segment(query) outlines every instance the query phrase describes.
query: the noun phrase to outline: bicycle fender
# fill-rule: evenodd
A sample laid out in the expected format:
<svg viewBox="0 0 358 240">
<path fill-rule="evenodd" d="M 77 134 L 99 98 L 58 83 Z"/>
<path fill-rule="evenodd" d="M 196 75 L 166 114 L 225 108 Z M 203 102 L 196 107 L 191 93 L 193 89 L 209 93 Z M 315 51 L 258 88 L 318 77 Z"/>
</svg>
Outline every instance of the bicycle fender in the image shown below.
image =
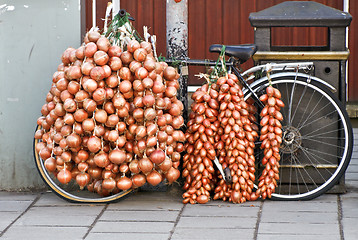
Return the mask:
<svg viewBox="0 0 358 240">
<path fill-rule="evenodd" d="M 273 81 L 275 78 L 290 77 L 291 79 L 296 77 L 301 79 L 304 78 L 305 78 L 308 84 L 313 81 L 323 85 L 327 88 L 333 93 L 337 91 L 337 89 L 333 86 L 327 82 L 317 77 L 302 73 L 290 72 L 279 72 L 281 73 L 277 73 L 270 75 L 270 77 Z M 251 84 L 250 85 L 251 89 L 253 89 L 268 81 L 268 77 L 266 76 L 256 80 Z M 246 93 L 247 89 L 245 89 L 244 93 Z"/>
</svg>

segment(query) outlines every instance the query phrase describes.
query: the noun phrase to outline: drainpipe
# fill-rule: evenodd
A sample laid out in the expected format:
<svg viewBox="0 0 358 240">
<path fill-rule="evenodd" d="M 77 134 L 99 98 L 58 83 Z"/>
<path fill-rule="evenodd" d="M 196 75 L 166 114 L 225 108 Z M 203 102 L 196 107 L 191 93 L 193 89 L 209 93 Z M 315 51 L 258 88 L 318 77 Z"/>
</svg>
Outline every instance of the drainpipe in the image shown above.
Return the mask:
<svg viewBox="0 0 358 240">
<path fill-rule="evenodd" d="M 349 100 L 348 95 L 348 86 L 349 88 L 348 79 L 348 75 L 349 77 L 348 72 L 349 74 L 348 69 L 348 61 L 350 60 L 347 60 L 346 67 L 346 75 L 345 73 L 346 78 L 346 80 L 345 78 L 347 88 L 346 91 L 346 101 L 348 101 Z M 343 3 L 343 11 L 345 12 L 349 12 L 349 0 L 344 0 Z M 346 47 L 348 50 L 349 44 L 349 39 L 348 35 L 349 31 L 347 26 L 346 28 Z"/>
<path fill-rule="evenodd" d="M 113 7 L 113 11 L 112 12 L 114 17 L 119 11 L 120 9 L 120 0 L 112 0 Z"/>
<path fill-rule="evenodd" d="M 188 0 L 166 0 L 166 26 L 167 48 L 167 58 L 172 59 L 184 59 L 188 57 Z M 183 115 L 185 122 L 187 122 L 188 110 L 187 88 L 188 84 L 188 73 L 187 66 L 179 66 L 179 72 L 181 76 L 179 80 L 180 87 L 178 91 L 178 99 L 182 102 L 184 106 L 184 110 Z"/>
</svg>

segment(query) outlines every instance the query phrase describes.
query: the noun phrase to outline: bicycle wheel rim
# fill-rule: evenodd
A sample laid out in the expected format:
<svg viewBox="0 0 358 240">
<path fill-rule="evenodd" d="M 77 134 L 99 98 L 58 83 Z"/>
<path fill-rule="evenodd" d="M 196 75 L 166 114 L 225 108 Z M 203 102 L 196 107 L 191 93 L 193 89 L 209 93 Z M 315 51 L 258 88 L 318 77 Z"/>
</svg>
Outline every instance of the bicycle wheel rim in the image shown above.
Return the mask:
<svg viewBox="0 0 358 240">
<path fill-rule="evenodd" d="M 281 144 L 281 150 L 280 154 L 282 159 L 280 162 L 280 178 L 275 193 L 271 194 L 273 199 L 282 200 L 308 200 L 317 197 L 327 191 L 335 185 L 344 173 L 350 160 L 352 149 L 352 129 L 347 115 L 342 107 L 340 102 L 329 92 L 321 88 L 315 84 L 310 84 L 306 81 L 290 79 L 275 79 L 271 81 L 274 87 L 279 88 L 283 96 L 286 106 L 282 109 L 284 117 L 288 118 L 287 99 L 291 99 L 291 93 L 284 97 L 285 93 L 289 87 L 304 90 L 306 95 L 302 94 L 299 98 L 292 100 L 300 104 L 298 101 L 315 104 L 319 107 L 319 103 L 309 102 L 309 94 L 314 94 L 321 97 L 321 101 L 327 105 L 327 109 L 334 110 L 331 114 L 336 116 L 338 120 L 333 120 L 330 127 L 333 128 L 334 124 L 338 124 L 337 131 L 330 129 L 327 133 L 327 138 L 332 138 L 323 141 L 325 127 L 316 128 L 316 135 L 317 139 L 309 139 L 307 133 L 303 133 L 301 139 L 301 145 L 296 148 L 291 154 L 298 154 L 299 151 L 307 153 L 305 158 L 311 158 L 311 165 L 306 163 L 300 165 L 300 161 L 299 157 L 295 158 L 291 155 L 291 165 L 285 163 L 285 155 L 290 154 L 287 150 L 283 150 Z M 318 138 L 322 140 L 321 144 L 331 148 L 337 147 L 337 155 L 333 156 L 329 156 L 330 152 L 326 153 L 322 152 L 312 153 L 316 150 L 310 150 L 308 143 L 315 145 L 319 144 Z M 331 159 L 336 157 L 338 161 L 337 165 L 333 167 L 333 164 L 329 161 L 325 164 L 318 165 L 317 159 L 313 160 L 313 155 L 320 155 L 324 156 L 325 154 Z M 297 183 L 296 189 L 293 189 L 295 182 L 291 179 L 289 183 L 281 181 L 284 167 L 292 172 L 289 178 L 295 178 L 297 182 L 301 182 L 299 187 Z M 257 93 L 269 85 L 267 81 L 255 87 L 253 91 Z M 338 135 L 337 146 L 331 143 L 334 135 Z M 291 108 L 291 118 L 296 113 L 299 106 L 295 108 Z M 321 177 L 320 184 L 314 181 L 317 176 Z M 309 177 L 309 184 L 305 182 L 306 180 L 304 176 Z M 318 119 L 322 116 L 318 115 L 316 122 L 317 126 L 319 124 Z M 285 130 L 285 126 L 285 118 L 282 125 Z M 320 175 L 324 172 L 328 177 Z M 250 97 L 250 92 L 244 97 Z M 305 110 L 301 111 L 303 117 Z M 307 111 L 313 116 L 315 115 L 307 110 Z M 320 159 L 324 163 L 326 159 Z M 306 110 L 311 106 L 308 104 Z M 312 171 L 312 176 L 308 173 Z M 306 123 L 312 125 L 313 128 L 313 123 Z M 283 86 L 287 86 L 285 90 Z M 313 167 L 313 169 L 308 168 Z"/>
<path fill-rule="evenodd" d="M 77 203 L 107 203 L 116 201 L 127 196 L 135 190 L 131 189 L 127 190 L 109 196 L 103 197 L 95 193 L 92 193 L 86 190 L 80 190 L 75 188 L 73 191 L 66 190 L 65 186 L 60 184 L 46 169 L 44 165 L 44 161 L 39 155 L 36 151 L 36 145 L 40 142 L 38 139 L 34 139 L 33 150 L 35 163 L 41 177 L 45 183 L 55 194 L 64 199 L 70 202 Z M 73 179 L 71 180 L 72 184 L 75 184 Z M 40 125 L 36 129 L 40 129 Z"/>
</svg>

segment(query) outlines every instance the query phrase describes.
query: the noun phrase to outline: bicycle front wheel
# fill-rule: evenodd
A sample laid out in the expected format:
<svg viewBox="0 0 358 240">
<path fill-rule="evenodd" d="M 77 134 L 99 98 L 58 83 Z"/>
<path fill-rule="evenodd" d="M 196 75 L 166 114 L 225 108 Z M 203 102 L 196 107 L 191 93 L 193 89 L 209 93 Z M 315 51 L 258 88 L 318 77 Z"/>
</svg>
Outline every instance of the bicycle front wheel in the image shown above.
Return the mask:
<svg viewBox="0 0 358 240">
<path fill-rule="evenodd" d="M 79 203 L 105 203 L 114 202 L 127 196 L 134 190 L 130 189 L 125 191 L 121 191 L 112 194 L 108 196 L 101 196 L 97 193 L 88 191 L 85 189 L 80 189 L 79 185 L 73 179 L 67 184 L 63 184 L 59 182 L 53 173 L 48 172 L 44 164 L 44 161 L 36 151 L 36 145 L 41 141 L 38 139 L 34 139 L 33 150 L 35 163 L 41 177 L 44 181 L 47 186 L 57 195 L 62 198 L 70 202 Z M 39 125 L 36 130 L 41 129 Z"/>
<path fill-rule="evenodd" d="M 301 76 L 297 78 L 289 76 L 272 79 L 272 86 L 280 90 L 285 107 L 280 110 L 284 118 L 282 122 L 283 129 L 282 142 L 280 149 L 280 179 L 277 187 L 275 191 L 272 195 L 272 199 L 283 200 L 308 200 L 317 197 L 326 192 L 330 189 L 337 183 L 344 173 L 349 163 L 351 157 L 353 142 L 352 128 L 347 114 L 341 102 L 327 89 L 322 85 L 307 78 Z M 263 81 L 262 83 L 253 87 L 253 91 L 259 96 L 264 94 L 264 89 L 269 85 L 268 81 Z M 246 92 L 245 99 L 250 98 L 252 93 Z M 258 151 L 258 160 L 260 155 L 260 151 Z"/>
</svg>

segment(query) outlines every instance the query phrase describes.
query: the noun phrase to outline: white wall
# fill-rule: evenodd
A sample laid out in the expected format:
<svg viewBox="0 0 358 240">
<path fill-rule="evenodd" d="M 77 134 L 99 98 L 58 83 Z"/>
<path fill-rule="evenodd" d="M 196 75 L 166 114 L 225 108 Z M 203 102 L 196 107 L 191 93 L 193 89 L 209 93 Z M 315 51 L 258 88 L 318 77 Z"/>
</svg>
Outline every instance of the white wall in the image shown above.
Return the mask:
<svg viewBox="0 0 358 240">
<path fill-rule="evenodd" d="M 32 1 L 26 0 L 0 0 L 0 190 L 24 190 L 35 189 L 45 187 L 35 167 L 33 156 L 33 136 L 37 118 L 41 115 L 40 110 L 45 101 L 46 95 L 50 88 L 52 80 L 52 75 L 57 69 L 63 51 L 70 46 L 77 48 L 80 44 L 80 18 L 80 0 L 36 0 Z"/>
</svg>

